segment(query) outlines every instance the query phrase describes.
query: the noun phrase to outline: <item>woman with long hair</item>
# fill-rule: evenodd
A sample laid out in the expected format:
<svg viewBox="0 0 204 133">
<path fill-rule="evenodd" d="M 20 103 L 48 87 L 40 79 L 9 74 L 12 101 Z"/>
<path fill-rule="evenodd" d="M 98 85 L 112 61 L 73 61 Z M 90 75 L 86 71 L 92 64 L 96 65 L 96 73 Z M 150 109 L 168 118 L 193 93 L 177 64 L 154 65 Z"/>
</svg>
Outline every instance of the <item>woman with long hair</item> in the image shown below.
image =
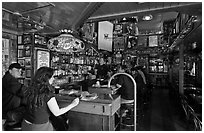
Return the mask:
<svg viewBox="0 0 204 133">
<path fill-rule="evenodd" d="M 24 116 L 24 119 L 22 123 L 22 130 L 27 131 L 52 131 L 54 130 L 53 126 L 49 120 L 49 117 L 52 112 L 55 116 L 57 116 L 62 115 L 71 109 L 79 104 L 79 98 L 74 99 L 71 104 L 66 107 L 63 108 L 59 108 L 55 97 L 53 92 L 55 88 L 51 86 L 54 80 L 54 71 L 52 68 L 46 67 L 40 67 L 36 72 L 31 82 L 31 86 L 28 89 L 26 93 L 27 103 L 27 110 Z"/>
</svg>

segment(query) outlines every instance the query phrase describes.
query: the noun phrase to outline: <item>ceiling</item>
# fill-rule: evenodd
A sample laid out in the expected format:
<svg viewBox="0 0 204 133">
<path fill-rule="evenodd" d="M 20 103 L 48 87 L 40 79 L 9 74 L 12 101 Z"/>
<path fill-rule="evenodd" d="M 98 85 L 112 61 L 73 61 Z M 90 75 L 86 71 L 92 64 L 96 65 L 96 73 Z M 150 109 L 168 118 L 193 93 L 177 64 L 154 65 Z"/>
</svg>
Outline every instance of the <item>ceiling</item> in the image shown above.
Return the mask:
<svg viewBox="0 0 204 133">
<path fill-rule="evenodd" d="M 2 10 L 9 12 L 15 16 L 18 16 L 28 18 L 37 22 L 43 23 L 46 25 L 44 29 L 39 32 L 46 32 L 48 33 L 57 32 L 62 29 L 69 29 L 76 30 L 82 26 L 84 22 L 90 22 L 110 20 L 124 18 L 122 17 L 127 17 L 138 16 L 139 20 L 138 24 L 139 30 L 156 30 L 160 28 L 163 21 L 164 21 L 176 18 L 179 12 L 197 16 L 202 17 L 202 2 L 51 2 L 53 3 L 47 2 L 2 2 Z M 147 15 L 152 14 L 154 19 L 150 21 L 142 21 L 141 18 L 143 15 Z"/>
</svg>

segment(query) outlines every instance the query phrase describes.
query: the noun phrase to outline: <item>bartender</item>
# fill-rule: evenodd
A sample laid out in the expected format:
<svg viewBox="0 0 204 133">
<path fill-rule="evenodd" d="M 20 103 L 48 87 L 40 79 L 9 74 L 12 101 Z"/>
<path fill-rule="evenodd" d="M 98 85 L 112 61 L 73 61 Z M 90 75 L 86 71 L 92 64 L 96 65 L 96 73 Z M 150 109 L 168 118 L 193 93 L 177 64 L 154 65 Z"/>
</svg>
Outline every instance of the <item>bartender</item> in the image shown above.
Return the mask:
<svg viewBox="0 0 204 133">
<path fill-rule="evenodd" d="M 96 68 L 96 78 L 101 79 L 106 79 L 107 77 L 108 71 L 108 67 L 105 63 L 104 59 L 102 58 L 100 58 L 99 63 L 99 64 L 100 65 L 96 66 L 95 70 Z"/>
</svg>

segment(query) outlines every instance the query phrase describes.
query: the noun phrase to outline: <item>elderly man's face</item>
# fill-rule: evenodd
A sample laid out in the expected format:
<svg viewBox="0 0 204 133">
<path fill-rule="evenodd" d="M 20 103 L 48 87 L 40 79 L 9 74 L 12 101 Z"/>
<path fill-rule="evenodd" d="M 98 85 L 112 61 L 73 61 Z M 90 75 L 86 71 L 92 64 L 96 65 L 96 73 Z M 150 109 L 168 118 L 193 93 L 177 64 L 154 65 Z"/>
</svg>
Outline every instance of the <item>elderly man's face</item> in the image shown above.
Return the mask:
<svg viewBox="0 0 204 133">
<path fill-rule="evenodd" d="M 12 68 L 14 69 L 9 70 L 10 74 L 14 77 L 16 78 L 20 78 L 21 76 L 22 69 Z"/>
</svg>

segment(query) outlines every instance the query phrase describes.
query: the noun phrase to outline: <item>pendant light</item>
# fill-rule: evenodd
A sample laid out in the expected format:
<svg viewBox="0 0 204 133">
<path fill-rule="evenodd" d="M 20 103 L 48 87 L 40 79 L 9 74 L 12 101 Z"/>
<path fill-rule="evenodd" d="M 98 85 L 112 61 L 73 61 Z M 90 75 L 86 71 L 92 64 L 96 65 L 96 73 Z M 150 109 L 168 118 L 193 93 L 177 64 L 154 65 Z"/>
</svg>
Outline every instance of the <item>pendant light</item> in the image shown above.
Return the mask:
<svg viewBox="0 0 204 133">
<path fill-rule="evenodd" d="M 68 53 L 79 52 L 83 51 L 85 49 L 85 45 L 83 41 L 77 38 L 72 35 L 73 32 L 70 30 L 65 29 L 65 30 L 60 31 L 63 33 L 57 37 L 55 37 L 49 40 L 47 45 L 48 47 L 51 51 L 64 52 Z"/>
</svg>

